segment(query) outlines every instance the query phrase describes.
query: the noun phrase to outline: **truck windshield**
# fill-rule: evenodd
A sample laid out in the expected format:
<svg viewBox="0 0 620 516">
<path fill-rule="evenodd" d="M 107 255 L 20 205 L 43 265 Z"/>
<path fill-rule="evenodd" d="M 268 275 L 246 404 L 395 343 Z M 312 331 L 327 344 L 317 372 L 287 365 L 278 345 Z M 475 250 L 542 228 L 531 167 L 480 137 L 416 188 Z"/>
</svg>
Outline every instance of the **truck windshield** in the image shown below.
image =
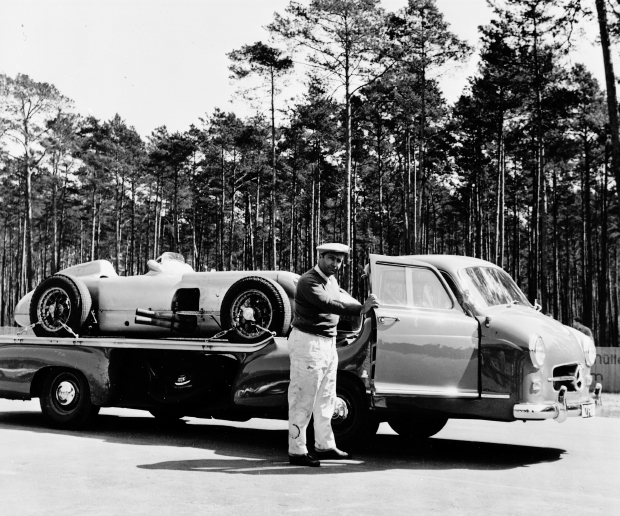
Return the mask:
<svg viewBox="0 0 620 516">
<path fill-rule="evenodd" d="M 502 270 L 490 267 L 471 267 L 460 270 L 459 274 L 464 285 L 477 308 L 483 308 L 505 304 L 522 304 L 527 306 L 531 306 L 527 299 L 509 275 Z"/>
</svg>

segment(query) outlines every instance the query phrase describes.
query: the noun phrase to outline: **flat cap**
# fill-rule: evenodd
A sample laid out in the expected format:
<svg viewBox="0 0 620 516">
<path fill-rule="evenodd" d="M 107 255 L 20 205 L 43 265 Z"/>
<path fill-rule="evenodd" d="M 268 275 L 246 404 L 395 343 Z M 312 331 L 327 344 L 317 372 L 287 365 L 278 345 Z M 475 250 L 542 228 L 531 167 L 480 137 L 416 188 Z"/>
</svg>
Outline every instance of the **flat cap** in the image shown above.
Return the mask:
<svg viewBox="0 0 620 516">
<path fill-rule="evenodd" d="M 345 254 L 349 254 L 350 251 L 349 246 L 343 244 L 337 243 L 325 243 L 320 245 L 316 248 L 319 253 L 331 252 Z"/>
</svg>

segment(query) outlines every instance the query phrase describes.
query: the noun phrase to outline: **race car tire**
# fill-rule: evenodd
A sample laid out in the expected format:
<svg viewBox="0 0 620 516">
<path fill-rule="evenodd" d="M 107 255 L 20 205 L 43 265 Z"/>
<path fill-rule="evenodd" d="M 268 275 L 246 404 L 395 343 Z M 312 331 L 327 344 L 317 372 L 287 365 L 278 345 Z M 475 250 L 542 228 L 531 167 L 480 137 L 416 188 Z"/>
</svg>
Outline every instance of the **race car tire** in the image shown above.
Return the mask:
<svg viewBox="0 0 620 516">
<path fill-rule="evenodd" d="M 99 407 L 92 404 L 90 397 L 90 389 L 87 381 L 83 375 L 77 371 L 65 369 L 53 369 L 46 377 L 43 383 L 40 395 L 40 404 L 42 412 L 48 421 L 54 426 L 69 429 L 73 429 L 81 427 L 94 417 L 99 411 Z"/>
<path fill-rule="evenodd" d="M 291 305 L 288 297 L 281 285 L 267 278 L 255 276 L 248 276 L 237 281 L 227 291 L 222 302 L 220 314 L 223 329 L 231 329 L 226 336 L 232 342 L 241 342 L 253 343 L 262 341 L 269 336 L 265 331 L 257 326 L 265 328 L 279 336 L 285 336 L 288 331 L 291 321 Z"/>
<path fill-rule="evenodd" d="M 336 405 L 334 415 L 331 422 L 337 446 L 345 448 L 358 447 L 369 444 L 369 440 L 376 434 L 380 422 L 373 417 L 369 410 L 367 401 L 362 388 L 350 379 L 342 378 L 337 381 L 336 396 Z"/>
<path fill-rule="evenodd" d="M 30 318 L 31 324 L 39 323 L 32 327 L 35 335 L 41 337 L 72 337 L 74 333 L 78 335 L 87 319 L 92 305 L 92 301 L 90 293 L 83 281 L 76 277 L 58 274 L 42 281 L 34 291 L 30 305 Z"/>
<path fill-rule="evenodd" d="M 448 418 L 436 418 L 428 419 L 406 415 L 400 416 L 393 416 L 388 419 L 389 426 L 400 436 L 406 439 L 410 439 L 414 440 L 430 438 L 439 432 L 447 424 Z"/>
</svg>

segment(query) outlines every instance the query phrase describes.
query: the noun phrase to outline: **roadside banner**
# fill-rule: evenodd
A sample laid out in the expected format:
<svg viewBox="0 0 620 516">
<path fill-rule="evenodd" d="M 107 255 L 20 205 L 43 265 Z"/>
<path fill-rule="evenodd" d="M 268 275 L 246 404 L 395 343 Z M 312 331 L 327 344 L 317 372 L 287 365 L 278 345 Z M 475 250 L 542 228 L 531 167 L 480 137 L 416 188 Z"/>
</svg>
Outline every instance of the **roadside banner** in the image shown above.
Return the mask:
<svg viewBox="0 0 620 516">
<path fill-rule="evenodd" d="M 620 347 L 597 347 L 597 354 L 595 363 L 592 367 L 591 371 L 593 378 L 593 386 L 599 381 L 603 386 L 603 393 L 608 392 L 620 392 Z"/>
</svg>

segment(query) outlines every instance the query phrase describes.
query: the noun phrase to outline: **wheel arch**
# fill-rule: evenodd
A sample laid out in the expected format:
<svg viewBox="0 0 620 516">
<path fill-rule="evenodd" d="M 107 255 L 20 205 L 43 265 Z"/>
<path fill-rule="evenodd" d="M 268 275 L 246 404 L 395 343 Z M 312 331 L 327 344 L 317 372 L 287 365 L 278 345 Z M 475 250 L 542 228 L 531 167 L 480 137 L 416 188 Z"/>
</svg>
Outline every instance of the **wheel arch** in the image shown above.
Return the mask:
<svg viewBox="0 0 620 516">
<path fill-rule="evenodd" d="M 90 392 L 90 400 L 93 405 L 100 406 L 104 405 L 108 400 L 109 396 L 104 391 L 101 385 L 94 381 L 92 376 L 86 374 L 82 371 L 74 367 L 66 366 L 49 366 L 41 369 L 36 373 L 32 381 L 30 391 L 30 396 L 33 398 L 40 398 L 42 389 L 46 379 L 51 374 L 63 371 L 71 372 L 83 376 L 88 384 Z"/>
<path fill-rule="evenodd" d="M 338 370 L 336 389 L 338 398 L 348 407 L 349 412 L 346 418 L 337 423 L 332 417 L 332 427 L 338 446 L 366 446 L 376 433 L 379 425 L 379 421 L 370 409 L 369 399 L 364 383 L 358 376 L 351 372 Z M 338 420 L 342 417 L 339 406 L 336 406 L 334 414 L 338 413 Z M 357 411 L 350 412 L 357 405 Z"/>
<path fill-rule="evenodd" d="M 337 376 L 337 387 L 342 382 L 348 383 L 359 390 L 359 391 L 365 400 L 368 408 L 369 417 L 374 420 L 381 421 L 382 420 L 374 409 L 371 403 L 371 395 L 368 391 L 364 381 L 353 371 L 338 369 Z"/>
<path fill-rule="evenodd" d="M 363 381 L 358 375 L 351 371 L 346 370 L 338 369 L 337 374 L 337 385 L 341 382 L 348 382 L 360 390 L 360 391 L 368 401 L 368 395 L 366 391 L 366 387 Z"/>
<path fill-rule="evenodd" d="M 102 406 L 108 405 L 114 394 L 114 384 L 110 375 L 110 360 L 102 350 L 91 348 L 87 349 L 62 349 L 62 353 L 43 353 L 48 356 L 40 357 L 41 361 L 48 363 L 52 362 L 52 365 L 45 365 L 37 370 L 32 379 L 30 386 L 30 397 L 40 397 L 42 387 L 49 374 L 60 371 L 68 371 L 80 374 L 86 379 L 90 390 L 90 398 L 93 405 Z M 59 360 L 60 356 L 64 359 Z M 57 351 L 51 349 L 48 351 Z"/>
</svg>

